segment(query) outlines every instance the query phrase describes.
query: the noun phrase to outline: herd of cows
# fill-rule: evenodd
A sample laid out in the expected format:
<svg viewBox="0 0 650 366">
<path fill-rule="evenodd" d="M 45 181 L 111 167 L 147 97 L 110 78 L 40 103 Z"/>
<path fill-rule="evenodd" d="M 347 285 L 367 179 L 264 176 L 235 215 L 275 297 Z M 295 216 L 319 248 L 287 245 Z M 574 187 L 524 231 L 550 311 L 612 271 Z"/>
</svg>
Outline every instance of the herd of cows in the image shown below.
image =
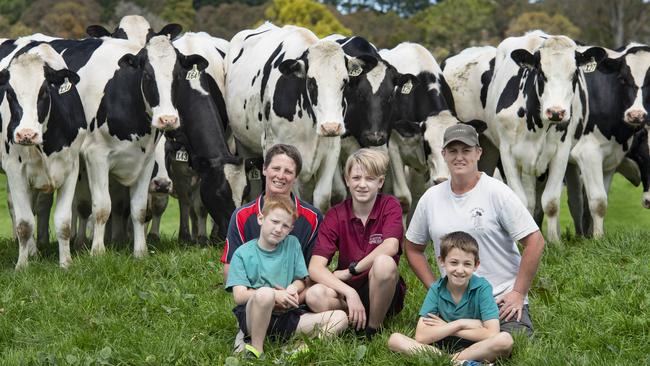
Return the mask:
<svg viewBox="0 0 650 366">
<path fill-rule="evenodd" d="M 35 231 L 39 241 L 48 242 L 48 218 L 56 191 L 54 218 L 61 267 L 71 264 L 70 239 L 83 244 L 88 220 L 92 225 L 91 255 L 105 252 L 104 241 L 132 236 L 135 257 L 147 255 L 146 224 L 154 216 L 150 235 L 155 235 L 170 192 L 179 198 L 181 213 L 179 235 L 182 239 L 205 238 L 206 214 L 214 220 L 214 235 L 223 238 L 233 209 L 259 192 L 262 153 L 276 142 L 296 145 L 304 158 L 297 193 L 323 211 L 346 196 L 340 165 L 349 153 L 363 146 L 385 149 L 392 162 L 385 189 L 400 198 L 406 213 L 426 187 L 446 180 L 449 174 L 441 153 L 443 130 L 456 123 L 470 123 L 480 132 L 483 155 L 479 168 L 491 174 L 498 168 L 504 179 L 539 220 L 548 217 L 548 240 L 559 240 L 559 203 L 563 182 L 567 183 L 571 212 L 579 234 L 602 235 L 608 190 L 613 174 L 618 171 L 634 184 L 644 183 L 643 206 L 649 208 L 650 156 L 647 133 L 650 84 L 650 47 L 634 43 L 618 50 L 580 45 L 566 36 L 553 36 L 537 31 L 504 40 L 498 47 L 473 47 L 445 60 L 441 67 L 423 46 L 405 42 L 389 50 L 378 50 L 364 38 L 333 35 L 319 40 L 310 30 L 294 26 L 277 27 L 269 23 L 237 33 L 230 42 L 201 33 L 181 33 L 181 27 L 171 23 L 155 34 L 144 17 L 127 15 L 113 32 L 96 25 L 88 27 L 89 38 L 78 40 L 60 39 L 39 34 L 13 39 L 0 39 L 0 120 L 2 169 L 7 175 L 10 209 L 19 246 L 18 269 L 36 252 Z"/>
</svg>

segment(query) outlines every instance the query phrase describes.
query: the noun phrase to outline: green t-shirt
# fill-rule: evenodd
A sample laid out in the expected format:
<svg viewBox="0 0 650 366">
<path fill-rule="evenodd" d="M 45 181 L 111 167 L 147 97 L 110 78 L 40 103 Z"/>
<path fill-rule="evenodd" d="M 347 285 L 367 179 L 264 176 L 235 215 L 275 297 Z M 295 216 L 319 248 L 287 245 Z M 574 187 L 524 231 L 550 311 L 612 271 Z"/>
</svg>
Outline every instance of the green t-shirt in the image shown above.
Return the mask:
<svg viewBox="0 0 650 366">
<path fill-rule="evenodd" d="M 494 319 L 498 319 L 498 308 L 492 293 L 492 286 L 485 278 L 472 275 L 467 288 L 458 304 L 454 302 L 450 292 L 447 288 L 447 277 L 442 277 L 431 286 L 426 296 L 419 313 L 421 317 L 426 317 L 428 312 L 438 316 L 445 321 L 449 322 L 461 319 L 477 319 L 483 321 Z"/>
<path fill-rule="evenodd" d="M 300 243 L 294 235 L 289 235 L 272 251 L 267 251 L 259 247 L 258 239 L 254 239 L 237 248 L 231 260 L 226 286 L 226 290 L 231 291 L 234 286 L 241 285 L 250 288 L 271 287 L 280 286 L 285 288 L 297 279 L 302 279 L 308 276 L 308 272 L 306 266 Z"/>
</svg>

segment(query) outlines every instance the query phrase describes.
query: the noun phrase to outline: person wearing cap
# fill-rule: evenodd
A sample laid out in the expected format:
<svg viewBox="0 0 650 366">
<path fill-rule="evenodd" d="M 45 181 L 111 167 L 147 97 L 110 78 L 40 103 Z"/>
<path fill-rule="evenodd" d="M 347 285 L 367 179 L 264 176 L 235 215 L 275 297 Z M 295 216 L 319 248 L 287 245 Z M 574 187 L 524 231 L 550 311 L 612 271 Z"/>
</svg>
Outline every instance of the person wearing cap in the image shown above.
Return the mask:
<svg viewBox="0 0 650 366">
<path fill-rule="evenodd" d="M 526 208 L 513 191 L 502 182 L 478 171 L 478 162 L 482 153 L 477 132 L 471 125 L 458 124 L 448 128 L 444 133 L 442 154 L 450 172 L 450 179 L 427 190 L 419 201 L 405 236 L 404 249 L 409 264 L 416 275 L 428 289 L 437 280 L 424 254 L 427 243 L 433 242 L 436 257 L 440 255 L 440 238 L 449 233 L 457 231 L 467 232 L 477 239 L 481 254 L 481 264 L 476 273 L 488 280 L 493 288 L 493 294 L 499 307 L 500 329 L 511 334 L 519 330 L 532 337 L 533 327 L 529 315 L 527 295 L 539 264 L 545 244 L 539 228 Z M 518 250 L 517 241 L 524 247 L 522 254 Z M 446 275 L 441 268 L 441 276 Z"/>
</svg>

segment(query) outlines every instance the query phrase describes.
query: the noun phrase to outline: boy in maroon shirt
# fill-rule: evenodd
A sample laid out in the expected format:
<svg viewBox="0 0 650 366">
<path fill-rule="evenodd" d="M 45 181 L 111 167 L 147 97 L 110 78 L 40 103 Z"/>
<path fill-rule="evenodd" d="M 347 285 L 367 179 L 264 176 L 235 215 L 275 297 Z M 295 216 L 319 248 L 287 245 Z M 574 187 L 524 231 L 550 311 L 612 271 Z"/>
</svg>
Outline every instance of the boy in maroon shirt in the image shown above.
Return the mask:
<svg viewBox="0 0 650 366">
<path fill-rule="evenodd" d="M 358 330 L 365 329 L 366 335 L 369 339 L 377 332 L 387 314 L 396 314 L 402 309 L 406 286 L 398 271 L 398 264 L 401 251 L 401 242 L 403 235 L 402 210 L 399 202 L 395 197 L 378 193 L 383 184 L 388 164 L 388 157 L 384 152 L 368 149 L 360 149 L 348 158 L 345 168 L 345 180 L 350 192 L 351 197 L 330 209 L 327 213 L 321 226 L 309 265 L 310 278 L 317 283 L 307 291 L 306 301 L 312 311 L 317 312 L 339 309 L 347 310 L 350 326 Z M 339 252 L 338 265 L 334 272 L 330 272 L 327 266 L 337 251 Z"/>
</svg>

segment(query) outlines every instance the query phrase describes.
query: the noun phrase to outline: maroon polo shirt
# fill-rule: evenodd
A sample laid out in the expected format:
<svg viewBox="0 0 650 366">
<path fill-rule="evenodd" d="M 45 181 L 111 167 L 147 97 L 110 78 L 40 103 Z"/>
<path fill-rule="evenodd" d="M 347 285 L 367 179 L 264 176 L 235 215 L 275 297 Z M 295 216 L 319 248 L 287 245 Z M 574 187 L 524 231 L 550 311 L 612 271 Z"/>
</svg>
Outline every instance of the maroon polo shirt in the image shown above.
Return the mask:
<svg viewBox="0 0 650 366">
<path fill-rule="evenodd" d="M 360 219 L 354 215 L 351 197 L 333 207 L 328 211 L 320 228 L 312 254 L 327 258 L 329 263 L 336 252 L 339 252 L 337 269 L 347 269 L 352 261 L 359 261 L 370 253 L 387 238 L 397 238 L 400 246 L 397 253 L 393 258 L 398 265 L 401 252 L 401 244 L 404 232 L 402 221 L 402 210 L 399 202 L 394 196 L 386 195 L 379 193 L 365 226 Z M 369 274 L 366 270 L 346 283 L 353 286 L 364 282 Z"/>
</svg>

